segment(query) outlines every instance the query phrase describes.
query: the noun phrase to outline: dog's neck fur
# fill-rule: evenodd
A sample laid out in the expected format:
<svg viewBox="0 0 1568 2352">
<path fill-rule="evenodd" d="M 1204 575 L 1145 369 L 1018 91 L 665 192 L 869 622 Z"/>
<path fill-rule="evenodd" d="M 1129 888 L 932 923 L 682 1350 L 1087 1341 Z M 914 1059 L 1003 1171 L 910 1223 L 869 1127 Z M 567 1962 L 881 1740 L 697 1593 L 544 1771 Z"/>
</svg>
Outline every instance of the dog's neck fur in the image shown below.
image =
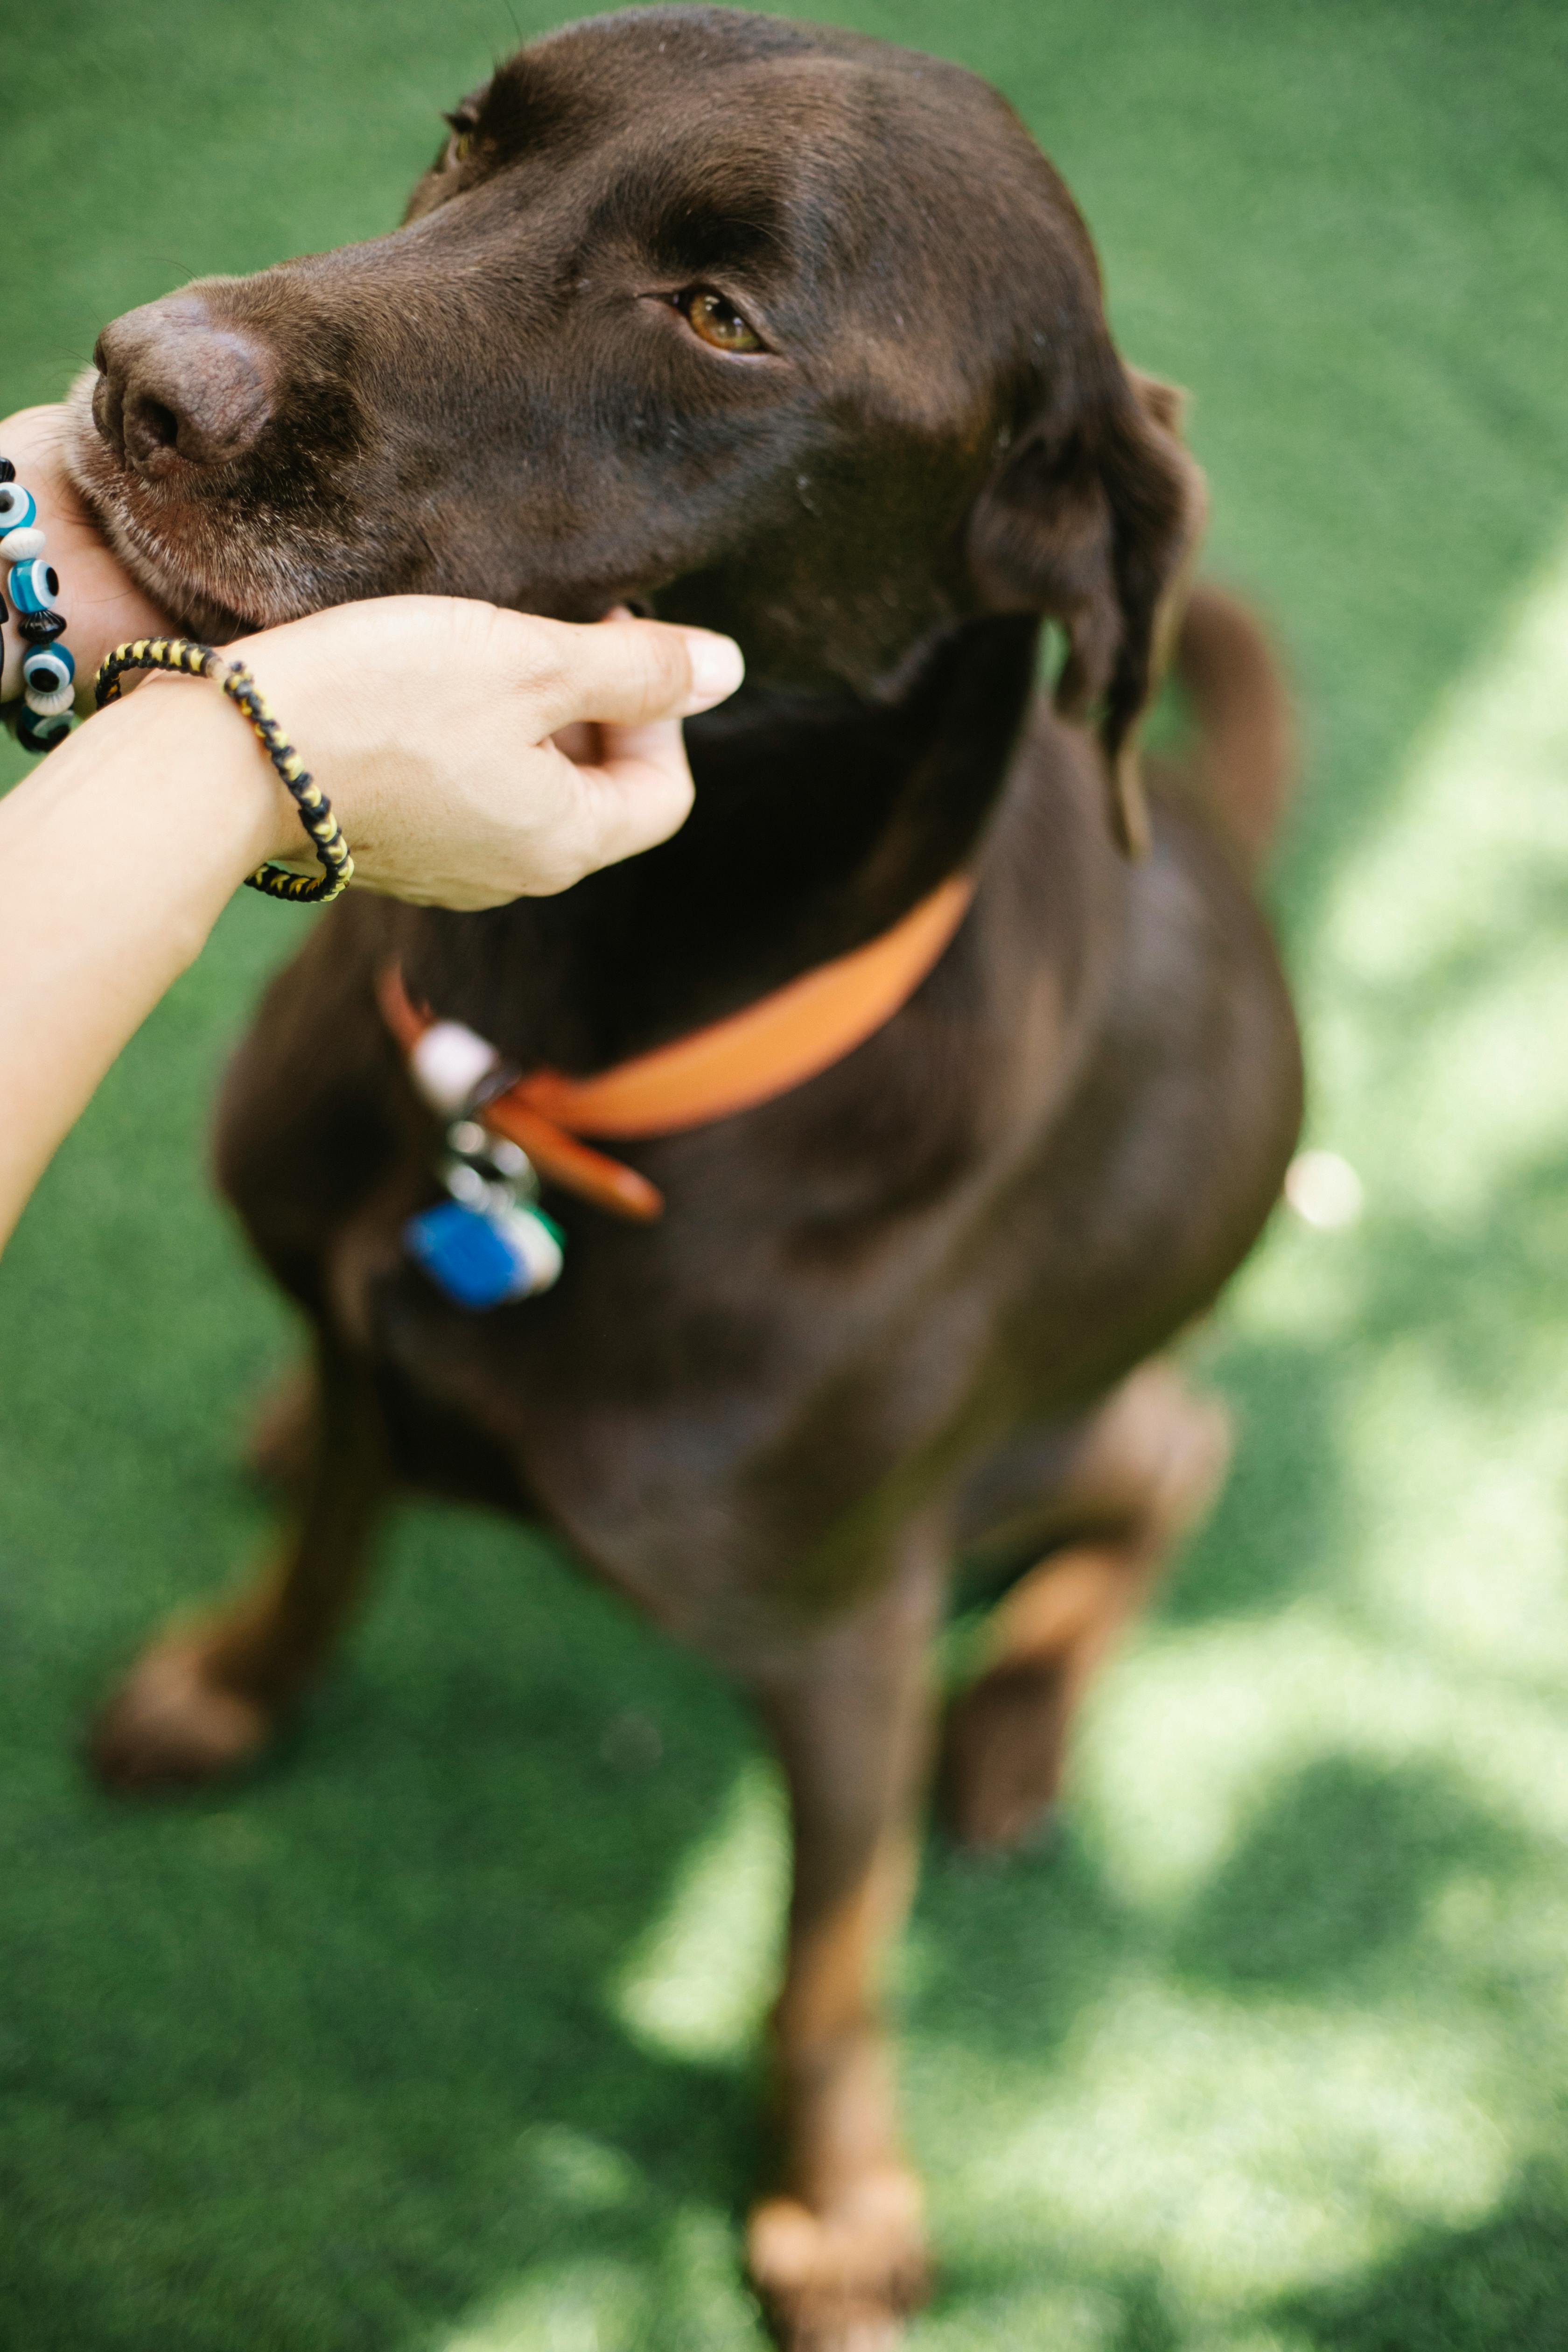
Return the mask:
<svg viewBox="0 0 1568 2352">
<path fill-rule="evenodd" d="M 404 951 L 411 985 L 442 1014 L 468 1021 L 522 1066 L 595 1070 L 732 1012 L 817 964 L 881 933 L 971 855 L 997 801 L 1035 683 L 1038 625 L 1030 617 L 966 623 L 938 644 L 902 698 L 891 705 L 748 690 L 687 730 L 698 798 L 686 827 L 661 848 L 591 877 L 558 898 L 521 900 L 487 915 L 405 914 Z"/>
</svg>

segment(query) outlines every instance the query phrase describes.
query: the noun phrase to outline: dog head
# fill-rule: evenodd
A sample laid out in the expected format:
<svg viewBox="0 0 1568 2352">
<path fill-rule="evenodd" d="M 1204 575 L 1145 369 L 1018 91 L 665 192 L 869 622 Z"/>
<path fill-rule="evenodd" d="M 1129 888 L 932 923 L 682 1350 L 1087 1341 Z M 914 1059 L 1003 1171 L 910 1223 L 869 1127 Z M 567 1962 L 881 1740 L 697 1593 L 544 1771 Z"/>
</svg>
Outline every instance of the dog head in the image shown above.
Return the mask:
<svg viewBox="0 0 1568 2352">
<path fill-rule="evenodd" d="M 1000 98 L 962 69 L 858 37 L 713 7 L 648 7 L 571 26 L 522 50 L 450 116 L 451 132 L 395 234 L 242 278 L 208 278 L 113 322 L 76 394 L 75 473 L 129 566 L 192 629 L 221 638 L 355 596 L 415 590 L 470 595 L 568 618 L 594 618 L 617 602 L 736 634 L 756 686 L 896 699 L 940 635 L 983 612 L 1039 612 L 1067 635 L 1058 699 L 1075 716 L 1096 705 L 1124 841 L 1140 827 L 1124 752 L 1149 690 L 1159 610 L 1196 531 L 1198 478 L 1177 441 L 1174 395 L 1126 370 L 1108 336 L 1093 250 L 1067 191 Z"/>
</svg>

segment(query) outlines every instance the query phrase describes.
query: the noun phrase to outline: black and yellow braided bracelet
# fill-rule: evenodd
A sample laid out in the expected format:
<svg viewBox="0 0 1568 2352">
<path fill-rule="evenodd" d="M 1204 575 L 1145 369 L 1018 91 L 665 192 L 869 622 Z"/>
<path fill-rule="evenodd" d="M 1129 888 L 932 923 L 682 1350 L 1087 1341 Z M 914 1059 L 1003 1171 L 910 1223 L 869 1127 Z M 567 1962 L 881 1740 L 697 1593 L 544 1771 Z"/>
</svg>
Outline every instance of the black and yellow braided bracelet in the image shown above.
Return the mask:
<svg viewBox="0 0 1568 2352">
<path fill-rule="evenodd" d="M 121 644 L 107 656 L 95 676 L 95 705 L 100 710 L 121 696 L 122 676 L 132 670 L 155 670 L 205 677 L 221 688 L 241 711 L 260 741 L 276 772 L 291 794 L 324 870 L 319 877 L 298 876 L 269 863 L 246 877 L 248 886 L 276 898 L 323 905 L 339 896 L 354 872 L 352 856 L 329 803 L 285 737 L 248 668 L 215 649 L 183 638 L 150 638 Z"/>
</svg>

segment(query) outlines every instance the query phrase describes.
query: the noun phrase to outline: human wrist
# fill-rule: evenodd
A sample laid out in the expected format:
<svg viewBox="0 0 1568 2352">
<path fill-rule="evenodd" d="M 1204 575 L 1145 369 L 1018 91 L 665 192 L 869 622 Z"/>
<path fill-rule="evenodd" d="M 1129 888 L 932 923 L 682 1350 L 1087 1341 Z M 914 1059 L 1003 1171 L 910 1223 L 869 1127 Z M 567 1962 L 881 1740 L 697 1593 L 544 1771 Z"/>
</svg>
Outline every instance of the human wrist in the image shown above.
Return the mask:
<svg viewBox="0 0 1568 2352">
<path fill-rule="evenodd" d="M 116 754 L 126 761 L 129 787 L 147 793 L 149 819 L 162 835 L 189 840 L 194 827 L 232 887 L 264 863 L 315 863 L 295 806 L 242 714 L 205 680 L 154 673 L 90 722 L 90 732 L 117 724 Z"/>
<path fill-rule="evenodd" d="M 387 713 L 363 678 L 345 674 L 342 662 L 329 657 L 314 627 L 315 615 L 235 640 L 223 648 L 224 658 L 245 667 L 302 767 L 325 796 L 353 854 L 365 814 L 364 772 L 368 756 L 371 765 Z M 297 807 L 281 783 L 278 784 L 282 832 L 267 853 L 271 860 L 315 871 L 316 855 Z"/>
</svg>

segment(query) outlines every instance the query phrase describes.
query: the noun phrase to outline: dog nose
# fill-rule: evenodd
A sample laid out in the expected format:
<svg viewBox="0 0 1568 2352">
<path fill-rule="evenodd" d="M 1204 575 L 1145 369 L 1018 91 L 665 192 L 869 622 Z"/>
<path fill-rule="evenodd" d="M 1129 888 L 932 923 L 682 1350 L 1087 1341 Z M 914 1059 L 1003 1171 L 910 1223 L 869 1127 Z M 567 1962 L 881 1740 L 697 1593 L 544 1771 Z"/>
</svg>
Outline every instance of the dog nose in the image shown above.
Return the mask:
<svg viewBox="0 0 1568 2352">
<path fill-rule="evenodd" d="M 201 296 L 188 293 L 169 297 L 129 312 L 102 331 L 93 355 L 100 373 L 91 404 L 98 433 L 122 461 L 151 476 L 169 472 L 180 461 L 209 467 L 237 459 L 253 447 L 273 413 L 279 366 L 266 345 L 244 330 L 216 320 Z"/>
</svg>

